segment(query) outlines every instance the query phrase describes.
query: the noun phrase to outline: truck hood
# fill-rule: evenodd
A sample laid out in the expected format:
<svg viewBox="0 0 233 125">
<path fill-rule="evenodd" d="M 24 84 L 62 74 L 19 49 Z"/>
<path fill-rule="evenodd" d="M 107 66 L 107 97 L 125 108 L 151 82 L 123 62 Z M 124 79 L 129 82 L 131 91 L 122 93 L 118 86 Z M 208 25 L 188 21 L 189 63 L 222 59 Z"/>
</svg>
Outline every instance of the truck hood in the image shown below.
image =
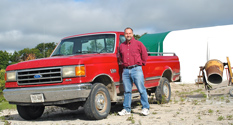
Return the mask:
<svg viewBox="0 0 233 125">
<path fill-rule="evenodd" d="M 61 56 L 51 57 L 39 59 L 32 60 L 28 61 L 20 62 L 16 64 L 11 65 L 6 68 L 6 71 L 15 70 L 29 69 L 36 68 L 54 67 L 59 66 L 76 65 L 84 64 L 97 63 L 102 63 L 108 61 L 116 61 L 116 55 L 114 59 L 114 57 L 109 55 L 110 54 L 86 54 L 88 55 L 83 55 L 65 56 Z"/>
</svg>

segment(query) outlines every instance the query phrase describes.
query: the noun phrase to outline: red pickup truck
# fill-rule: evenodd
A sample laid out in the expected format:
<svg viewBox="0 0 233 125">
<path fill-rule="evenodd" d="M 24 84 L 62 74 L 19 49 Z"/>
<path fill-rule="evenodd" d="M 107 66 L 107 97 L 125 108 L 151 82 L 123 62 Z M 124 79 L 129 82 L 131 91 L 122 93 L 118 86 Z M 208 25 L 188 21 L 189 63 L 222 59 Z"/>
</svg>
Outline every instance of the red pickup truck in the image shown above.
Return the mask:
<svg viewBox="0 0 233 125">
<path fill-rule="evenodd" d="M 121 74 L 123 68 L 120 64 L 118 56 L 119 56 L 118 50 L 121 43 L 125 41 L 124 32 L 99 32 L 76 35 L 63 38 L 54 50 L 50 57 L 22 62 L 6 67 L 5 81 L 6 79 L 4 94 L 5 99 L 11 104 L 16 104 L 19 115 L 26 120 L 31 120 L 39 118 L 43 113 L 46 106 L 52 106 L 50 105 L 61 106 L 73 110 L 74 110 L 83 105 L 85 114 L 89 119 L 102 119 L 107 117 L 110 111 L 112 101 L 113 103 L 123 99 L 124 90 L 121 78 Z M 145 80 L 145 87 L 147 88 L 148 94 L 155 93 L 157 102 L 169 102 L 171 94 L 170 82 L 179 80 L 180 76 L 180 65 L 178 57 L 173 53 L 152 53 L 148 52 L 149 56 L 146 65 L 143 69 Z M 133 92 L 137 93 L 137 89 L 134 85 Z"/>
</svg>

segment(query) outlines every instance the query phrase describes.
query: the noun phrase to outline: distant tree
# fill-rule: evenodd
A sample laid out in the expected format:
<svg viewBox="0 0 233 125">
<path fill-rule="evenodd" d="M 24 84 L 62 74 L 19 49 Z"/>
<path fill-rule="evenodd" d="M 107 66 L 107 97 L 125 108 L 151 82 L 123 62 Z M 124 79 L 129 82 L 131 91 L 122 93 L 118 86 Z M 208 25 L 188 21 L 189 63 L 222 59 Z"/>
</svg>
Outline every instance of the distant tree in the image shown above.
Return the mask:
<svg viewBox="0 0 233 125">
<path fill-rule="evenodd" d="M 36 59 L 37 57 L 35 56 L 40 55 L 40 51 L 39 50 L 34 48 L 30 49 L 29 48 L 25 48 L 25 49 L 19 51 L 20 59 L 20 61 L 25 61 L 31 59 Z M 30 56 L 32 57 L 29 57 Z"/>
<path fill-rule="evenodd" d="M 133 35 L 136 40 L 137 40 L 142 36 L 135 34 Z"/>
<path fill-rule="evenodd" d="M 17 63 L 21 61 L 31 60 L 34 59 L 46 57 L 49 57 L 53 50 L 56 46 L 57 45 L 53 42 L 51 43 L 42 43 L 38 44 L 35 48 L 29 49 L 31 48 L 24 48 L 24 49 L 17 52 L 18 51 L 14 51 L 14 53 L 9 53 L 5 51 L 0 50 L 0 70 L 2 69 L 6 69 L 7 66 L 13 64 Z"/>
<path fill-rule="evenodd" d="M 10 59 L 9 58 L 9 53 L 5 51 L 0 50 L 0 70 L 3 69 L 5 69 L 9 64 Z"/>
<path fill-rule="evenodd" d="M 34 48 L 39 50 L 39 54 L 35 56 L 38 58 L 40 58 L 49 57 L 56 46 L 57 45 L 53 42 L 51 43 L 41 43 L 36 46 L 36 47 Z"/>
<path fill-rule="evenodd" d="M 3 69 L 1 69 L 0 72 L 0 102 L 4 101 L 5 99 L 3 96 L 3 92 L 2 92 L 5 88 L 5 77 L 4 79 L 5 74 L 5 70 Z"/>
<path fill-rule="evenodd" d="M 143 35 L 148 34 L 146 33 L 145 33 L 141 35 L 135 34 L 133 35 L 136 40 L 140 39 Z"/>
<path fill-rule="evenodd" d="M 11 63 L 9 64 L 14 64 L 20 62 L 20 54 L 16 51 L 15 50 L 13 54 L 10 54 L 9 59 L 10 57 L 10 61 Z"/>
</svg>

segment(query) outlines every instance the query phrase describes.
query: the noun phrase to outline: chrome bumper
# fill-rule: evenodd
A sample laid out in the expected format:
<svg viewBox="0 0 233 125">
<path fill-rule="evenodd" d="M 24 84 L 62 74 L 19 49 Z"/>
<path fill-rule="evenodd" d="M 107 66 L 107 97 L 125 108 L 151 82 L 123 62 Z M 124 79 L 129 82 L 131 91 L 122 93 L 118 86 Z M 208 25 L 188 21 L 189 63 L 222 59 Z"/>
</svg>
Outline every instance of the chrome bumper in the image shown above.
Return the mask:
<svg viewBox="0 0 233 125">
<path fill-rule="evenodd" d="M 89 96 L 89 92 L 90 94 L 92 84 L 88 83 L 83 83 L 85 84 L 66 85 L 55 86 L 35 87 L 22 88 L 6 89 L 3 91 L 5 99 L 10 103 L 15 104 L 32 104 L 32 102 L 30 96 L 30 95 L 37 94 L 43 94 L 44 98 L 44 102 L 41 103 L 44 104 L 63 104 L 71 102 L 75 100 L 78 101 L 85 101 L 85 99 Z"/>
</svg>

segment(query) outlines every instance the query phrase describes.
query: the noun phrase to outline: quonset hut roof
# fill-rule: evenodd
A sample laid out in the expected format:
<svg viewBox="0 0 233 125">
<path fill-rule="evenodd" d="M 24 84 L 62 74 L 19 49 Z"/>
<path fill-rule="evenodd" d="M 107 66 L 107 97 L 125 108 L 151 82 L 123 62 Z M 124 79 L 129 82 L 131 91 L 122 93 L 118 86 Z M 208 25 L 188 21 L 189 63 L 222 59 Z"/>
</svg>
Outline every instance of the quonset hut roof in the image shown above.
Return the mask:
<svg viewBox="0 0 233 125">
<path fill-rule="evenodd" d="M 163 42 L 168 33 L 170 33 L 170 31 L 168 32 L 159 33 L 153 34 L 146 34 L 142 36 L 139 40 L 140 41 L 143 43 L 150 53 L 151 52 L 163 52 Z"/>
</svg>

